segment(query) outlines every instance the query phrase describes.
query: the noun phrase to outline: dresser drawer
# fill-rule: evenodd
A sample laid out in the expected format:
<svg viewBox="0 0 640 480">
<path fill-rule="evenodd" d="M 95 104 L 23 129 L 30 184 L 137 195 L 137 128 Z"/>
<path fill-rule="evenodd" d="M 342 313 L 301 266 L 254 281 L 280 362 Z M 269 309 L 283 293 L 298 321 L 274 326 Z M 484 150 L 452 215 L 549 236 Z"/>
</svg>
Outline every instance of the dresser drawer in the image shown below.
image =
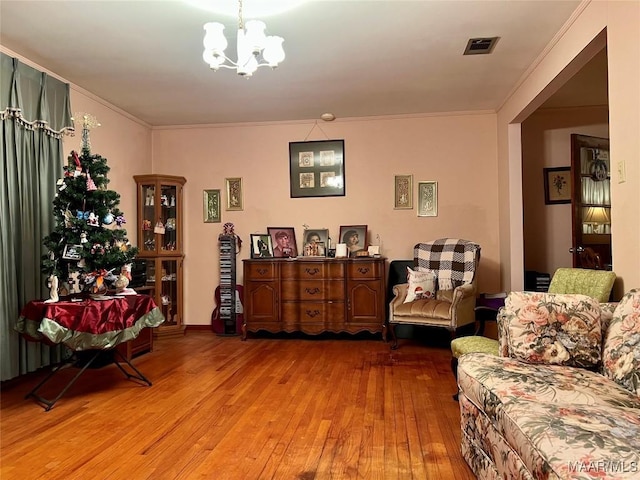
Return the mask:
<svg viewBox="0 0 640 480">
<path fill-rule="evenodd" d="M 344 283 L 339 280 L 295 280 L 283 282 L 281 288 L 283 301 L 343 301 L 345 297 Z"/>
<path fill-rule="evenodd" d="M 320 279 L 340 279 L 344 278 L 344 262 L 338 262 L 304 261 L 299 261 L 287 263 L 281 265 L 283 279 L 309 280 Z"/>
<path fill-rule="evenodd" d="M 307 302 L 303 303 L 283 303 L 283 323 L 288 324 L 294 323 L 307 324 L 325 324 L 335 318 L 343 318 L 345 306 L 344 302 L 329 302 L 325 303 L 315 302 Z"/>
<path fill-rule="evenodd" d="M 377 279 L 383 276 L 383 262 L 367 261 L 357 261 L 348 264 L 348 268 L 349 278 L 355 280 Z"/>
<path fill-rule="evenodd" d="M 268 280 L 276 278 L 277 268 L 277 264 L 270 262 L 263 262 L 257 261 L 255 262 L 246 262 L 244 271 L 245 279 L 258 280 Z"/>
</svg>

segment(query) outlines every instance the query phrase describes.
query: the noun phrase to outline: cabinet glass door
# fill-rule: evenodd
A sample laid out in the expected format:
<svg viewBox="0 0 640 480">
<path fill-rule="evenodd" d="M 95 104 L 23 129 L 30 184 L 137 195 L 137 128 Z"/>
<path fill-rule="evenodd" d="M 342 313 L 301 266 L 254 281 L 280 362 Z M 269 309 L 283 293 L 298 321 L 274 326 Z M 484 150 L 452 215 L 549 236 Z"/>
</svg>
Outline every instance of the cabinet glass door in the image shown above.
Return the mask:
<svg viewBox="0 0 640 480">
<path fill-rule="evenodd" d="M 143 216 L 141 225 L 143 245 L 138 246 L 145 252 L 154 252 L 156 248 L 156 241 L 154 232 L 155 218 L 155 185 L 152 184 L 148 185 L 142 185 L 142 196 L 144 199 L 144 204 L 142 211 Z"/>
<path fill-rule="evenodd" d="M 178 323 L 178 274 L 178 260 L 163 260 L 160 262 L 161 266 L 161 287 L 160 306 L 165 318 L 166 325 L 174 325 Z"/>
<path fill-rule="evenodd" d="M 179 236 L 177 230 L 177 187 L 174 185 L 166 185 L 162 184 L 160 190 L 160 224 L 164 229 L 163 233 L 159 235 L 160 249 L 164 252 L 172 252 L 180 249 L 181 246 L 177 244 Z"/>
</svg>

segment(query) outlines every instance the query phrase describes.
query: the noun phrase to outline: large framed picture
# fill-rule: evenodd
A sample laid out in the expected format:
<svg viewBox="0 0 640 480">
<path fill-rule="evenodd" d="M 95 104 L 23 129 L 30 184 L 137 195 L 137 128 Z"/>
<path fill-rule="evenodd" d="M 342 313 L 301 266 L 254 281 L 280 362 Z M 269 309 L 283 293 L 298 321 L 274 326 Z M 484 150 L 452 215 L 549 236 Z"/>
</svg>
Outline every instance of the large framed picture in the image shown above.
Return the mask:
<svg viewBox="0 0 640 480">
<path fill-rule="evenodd" d="M 423 182 L 418 182 L 418 216 L 425 217 L 433 217 L 437 216 L 438 201 L 437 190 L 437 182 L 433 181 L 427 181 Z"/>
<path fill-rule="evenodd" d="M 330 247 L 329 242 L 329 229 L 306 229 L 303 233 L 303 240 L 304 244 L 303 253 L 304 256 L 317 256 L 322 257 L 326 255 Z"/>
<path fill-rule="evenodd" d="M 357 252 L 363 251 L 367 251 L 367 225 L 350 225 L 348 226 L 340 226 L 339 241 L 342 243 L 346 244 L 347 254 L 349 257 L 353 257 L 357 256 Z"/>
<path fill-rule="evenodd" d="M 294 227 L 267 227 L 268 233 L 272 240 L 274 246 L 273 251 L 273 257 L 295 258 L 298 254 Z"/>
<path fill-rule="evenodd" d="M 310 197 L 345 196 L 345 163 L 344 140 L 327 140 L 325 141 L 289 142 L 290 170 L 290 198 Z"/>
<path fill-rule="evenodd" d="M 571 203 L 571 191 L 572 187 L 571 182 L 571 167 L 554 167 L 552 168 L 544 168 L 544 182 L 545 204 L 562 204 Z"/>
<path fill-rule="evenodd" d="M 251 258 L 271 258 L 274 256 L 272 239 L 269 234 L 250 234 L 251 244 Z"/>
<path fill-rule="evenodd" d="M 204 223 L 217 223 L 221 222 L 220 205 L 220 190 L 219 189 L 215 190 L 204 190 Z"/>
</svg>

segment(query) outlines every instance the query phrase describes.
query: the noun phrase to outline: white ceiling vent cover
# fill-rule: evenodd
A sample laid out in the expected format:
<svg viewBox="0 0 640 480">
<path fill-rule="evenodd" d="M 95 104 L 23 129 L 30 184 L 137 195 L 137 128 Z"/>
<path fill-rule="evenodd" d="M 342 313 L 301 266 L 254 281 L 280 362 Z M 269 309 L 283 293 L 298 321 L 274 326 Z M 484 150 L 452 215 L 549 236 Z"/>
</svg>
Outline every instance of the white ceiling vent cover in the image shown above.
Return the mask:
<svg viewBox="0 0 640 480">
<path fill-rule="evenodd" d="M 490 54 L 493 50 L 496 44 L 500 37 L 490 37 L 486 38 L 473 38 L 469 40 L 465 49 L 464 54 L 465 55 Z"/>
</svg>

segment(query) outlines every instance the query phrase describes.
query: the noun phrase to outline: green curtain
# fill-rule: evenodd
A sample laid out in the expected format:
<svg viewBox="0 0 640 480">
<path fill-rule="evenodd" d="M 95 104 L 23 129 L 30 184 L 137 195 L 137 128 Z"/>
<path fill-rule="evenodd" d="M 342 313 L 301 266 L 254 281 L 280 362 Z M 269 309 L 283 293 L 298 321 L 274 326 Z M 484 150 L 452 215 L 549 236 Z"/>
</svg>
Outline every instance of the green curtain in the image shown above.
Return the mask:
<svg viewBox="0 0 640 480">
<path fill-rule="evenodd" d="M 22 307 L 31 300 L 49 297 L 44 278 L 40 270 L 40 259 L 44 249 L 42 240 L 54 227 L 52 201 L 56 193 L 56 181 L 62 175 L 64 156 L 61 139 L 64 134 L 74 133 L 70 107 L 69 85 L 0 52 L 0 117 L 2 124 L 0 135 L 3 163 L 0 175 L 0 374 L 3 381 L 59 361 L 62 350 L 58 347 L 49 347 L 41 343 L 26 341 L 14 331 L 14 326 Z"/>
</svg>

